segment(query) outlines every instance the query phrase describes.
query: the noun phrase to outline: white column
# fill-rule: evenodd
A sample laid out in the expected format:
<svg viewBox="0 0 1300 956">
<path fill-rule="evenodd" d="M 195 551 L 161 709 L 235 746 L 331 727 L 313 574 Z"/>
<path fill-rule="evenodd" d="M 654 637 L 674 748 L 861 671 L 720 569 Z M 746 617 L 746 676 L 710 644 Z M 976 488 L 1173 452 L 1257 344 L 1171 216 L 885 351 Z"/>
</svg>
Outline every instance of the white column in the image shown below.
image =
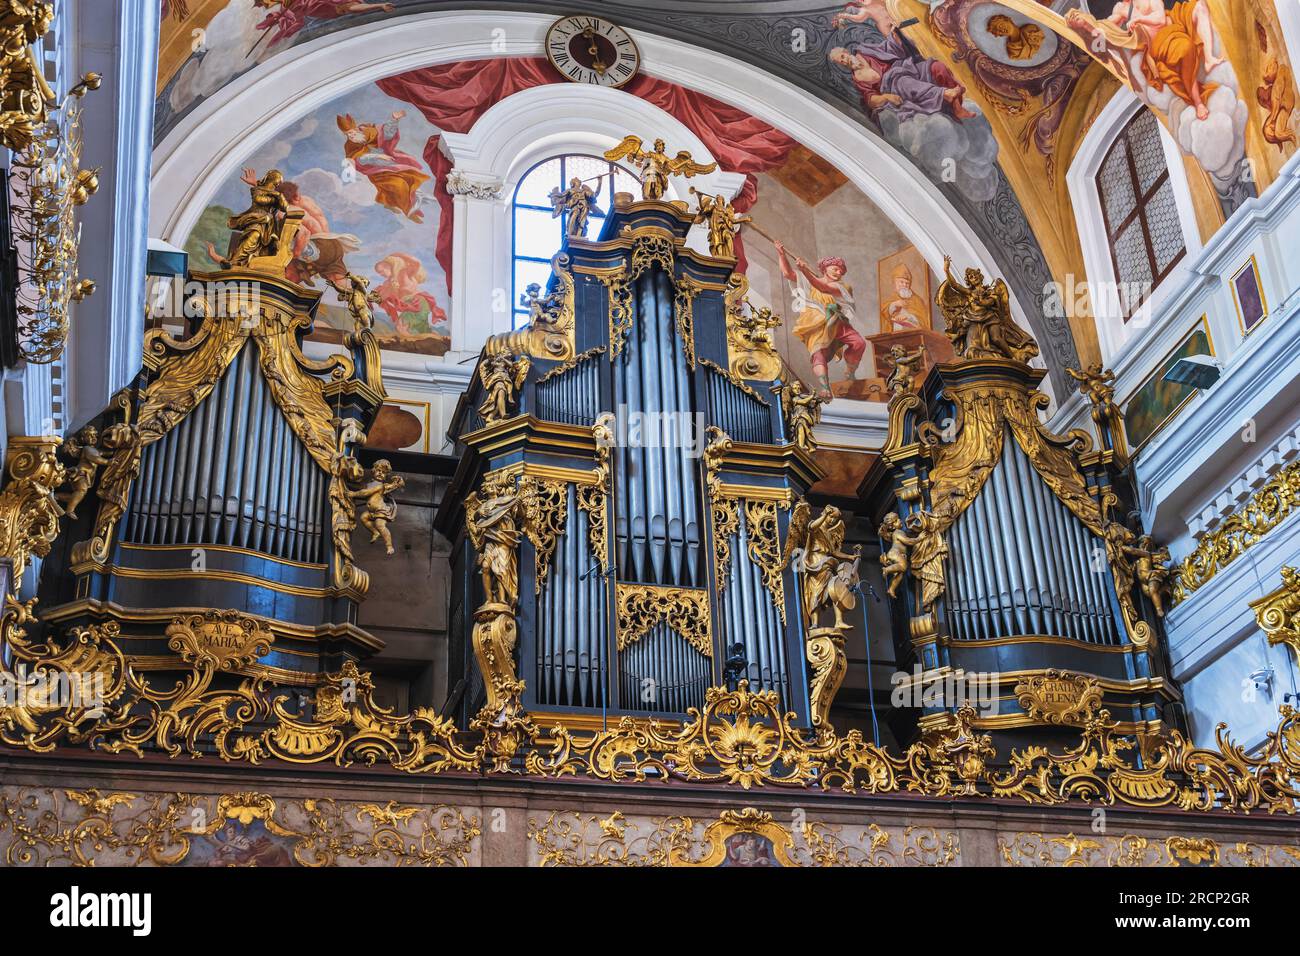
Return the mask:
<svg viewBox="0 0 1300 956">
<path fill-rule="evenodd" d="M 502 180 L 490 173 L 474 172 L 457 167 L 447 175 L 446 188 L 454 198 L 451 316 L 451 349 L 455 352 L 478 352 L 490 334 L 508 330 L 510 326 L 510 285 L 508 269 L 509 225 L 505 209 Z M 507 269 L 503 279 L 499 248 L 503 239 L 506 244 Z"/>
<path fill-rule="evenodd" d="M 83 167 L 101 167 L 99 191 L 81 211 L 80 273 L 98 283 L 95 294 L 77 306 L 71 320 L 68 352 L 69 424 L 74 427 L 102 410 L 116 391 L 128 384 L 140 366 L 142 351 L 154 92 L 156 77 L 159 4 L 137 0 L 79 0 L 70 9 L 70 55 L 64 65 L 71 85 L 77 75 L 90 71 L 102 74 L 102 87 L 85 98 Z"/>
</svg>

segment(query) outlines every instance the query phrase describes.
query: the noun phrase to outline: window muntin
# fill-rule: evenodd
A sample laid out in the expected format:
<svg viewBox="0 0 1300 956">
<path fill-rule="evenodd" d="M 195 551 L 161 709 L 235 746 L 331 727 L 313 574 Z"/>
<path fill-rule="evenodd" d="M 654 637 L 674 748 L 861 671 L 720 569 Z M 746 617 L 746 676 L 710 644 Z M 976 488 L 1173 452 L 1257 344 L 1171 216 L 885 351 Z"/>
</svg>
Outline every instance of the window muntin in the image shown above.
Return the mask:
<svg viewBox="0 0 1300 956">
<path fill-rule="evenodd" d="M 1096 183 L 1124 321 L 1128 321 L 1144 300 L 1186 254 L 1186 248 L 1173 188 L 1156 119 L 1150 110 L 1141 109 L 1115 139 L 1097 171 Z"/>
<path fill-rule="evenodd" d="M 588 181 L 602 176 L 598 184 L 588 182 L 596 192 L 595 203 L 601 213 L 589 216 L 585 236 L 591 239 L 599 235 L 605 219 L 612 208 L 614 192 L 638 193 L 639 181 L 630 171 L 601 157 L 581 154 L 566 154 L 547 159 L 537 164 L 522 177 L 516 188 L 512 210 L 512 325 L 517 328 L 527 321 L 529 309 L 520 300 L 530 282 L 539 282 L 544 288 L 550 274 L 550 259 L 563 243 L 567 214 L 554 218 L 549 196 L 552 189 L 565 190 L 573 177 Z"/>
</svg>

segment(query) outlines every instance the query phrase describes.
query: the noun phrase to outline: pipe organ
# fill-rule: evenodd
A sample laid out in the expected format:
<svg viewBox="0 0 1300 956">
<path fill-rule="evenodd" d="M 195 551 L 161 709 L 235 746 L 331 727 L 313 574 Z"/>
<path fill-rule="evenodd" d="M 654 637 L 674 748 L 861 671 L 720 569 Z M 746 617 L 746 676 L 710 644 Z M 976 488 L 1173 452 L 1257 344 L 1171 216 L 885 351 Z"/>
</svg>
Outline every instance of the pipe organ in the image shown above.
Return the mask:
<svg viewBox="0 0 1300 956">
<path fill-rule="evenodd" d="M 861 487 L 865 507 L 879 522 L 882 566 L 892 601 L 900 671 L 919 667 L 921 687 L 938 686 L 956 674 L 988 684 L 975 726 L 1024 734 L 1028 728 L 1076 722 L 1085 709 L 1078 694 L 1091 681 L 1101 688 L 1102 702 L 1127 731 L 1150 736 L 1176 713 L 1177 690 L 1168 682 L 1157 638 L 1166 573 L 1158 552 L 1128 525 L 1133 499 L 1117 414 L 1099 367 L 1075 375 L 1088 384 L 1101 447 L 1082 429 L 1063 436 L 1048 432 L 1037 416 L 1048 400 L 1036 388 L 1046 373 L 1027 364 L 1038 348 L 1011 320 L 1004 283 L 985 283 L 978 270 L 968 270 L 963 283 L 949 271 L 937 297 L 959 360 L 935 366 L 918 390 L 908 375 L 893 382 L 887 445 Z M 936 694 L 920 694 L 920 728 L 945 727 L 963 702 Z"/>
<path fill-rule="evenodd" d="M 555 258 L 549 288 L 533 291 L 527 327 L 489 340 L 449 432 L 463 458 L 438 520 L 442 531 L 455 541 L 453 620 L 467 673 L 463 720 L 498 726 L 522 712 L 582 726 L 621 714 L 678 716 L 704 704 L 707 690 L 723 683 L 723 663 L 738 642 L 751 688 L 776 691 L 782 704 L 809 722 L 813 711 L 795 565 L 781 547 L 796 503 L 819 476 L 808 441 L 790 442 L 779 362 L 769 342 L 757 348 L 766 362 L 754 365 L 755 350 L 738 348 L 732 328 L 750 312 L 732 257 L 702 255 L 684 244 L 695 217 L 685 203 L 619 196 L 598 240 L 570 237 Z"/>
<path fill-rule="evenodd" d="M 273 222 L 240 217 L 246 231 L 236 233 L 231 247 L 244 250 L 220 272 L 190 275 L 207 290 L 187 303 L 182 330 L 165 325 L 146 332 L 144 365 L 136 379 L 101 416 L 64 443 L 76 476 L 67 529 L 41 582 L 45 620 L 68 627 L 113 622 L 129 633 L 133 667 L 164 671 L 179 667 L 175 630 L 180 625 L 218 644 L 266 643 L 265 652 L 231 664 L 230 669 L 287 684 L 311 684 L 324 672 L 375 653 L 383 644 L 356 626 L 356 610 L 370 579 L 355 563 L 350 537 L 359 522 L 380 538 L 393 514 L 391 494 L 401 483 L 381 461 L 368 476 L 354 456 L 384 399 L 378 347 L 369 325 L 368 300 L 350 299 L 357 328 L 346 336 L 344 351 L 316 361 L 303 354 L 303 337 L 311 331 L 321 294 L 285 279 L 284 264 L 301 213 L 291 211 Z M 282 230 L 277 243 L 270 241 L 269 229 Z"/>
</svg>

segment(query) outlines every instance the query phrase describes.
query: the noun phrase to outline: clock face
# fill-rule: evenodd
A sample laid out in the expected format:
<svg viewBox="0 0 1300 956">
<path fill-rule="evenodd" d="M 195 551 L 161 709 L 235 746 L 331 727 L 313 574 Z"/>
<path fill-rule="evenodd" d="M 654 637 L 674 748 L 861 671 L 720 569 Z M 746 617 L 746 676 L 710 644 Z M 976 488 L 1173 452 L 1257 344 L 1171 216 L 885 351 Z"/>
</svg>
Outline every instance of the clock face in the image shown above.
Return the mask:
<svg viewBox="0 0 1300 956">
<path fill-rule="evenodd" d="M 617 88 L 625 84 L 635 76 L 639 63 L 639 52 L 632 38 L 618 25 L 597 17 L 578 15 L 557 20 L 548 31 L 545 44 L 548 57 L 554 66 L 570 81 Z"/>
</svg>

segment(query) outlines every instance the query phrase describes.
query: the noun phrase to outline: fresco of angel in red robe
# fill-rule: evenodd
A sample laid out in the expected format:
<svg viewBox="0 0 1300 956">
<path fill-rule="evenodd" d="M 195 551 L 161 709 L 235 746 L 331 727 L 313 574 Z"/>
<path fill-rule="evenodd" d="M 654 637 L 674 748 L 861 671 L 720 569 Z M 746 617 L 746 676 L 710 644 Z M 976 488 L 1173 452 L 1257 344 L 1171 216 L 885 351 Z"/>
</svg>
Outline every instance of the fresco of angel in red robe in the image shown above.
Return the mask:
<svg viewBox="0 0 1300 956">
<path fill-rule="evenodd" d="M 376 202 L 416 223 L 423 223 L 423 211 L 419 208 L 420 198 L 418 191 L 422 184 L 431 179 L 417 158 L 397 149 L 400 138 L 398 123 L 405 115 L 405 111 L 397 109 L 381 127 L 371 123 L 358 123 L 349 113 L 336 117 L 338 127 L 345 133 L 344 154 L 356 172 L 366 177 L 375 188 Z"/>
<path fill-rule="evenodd" d="M 357 0 L 253 0 L 254 7 L 268 10 L 267 16 L 258 24 L 258 30 L 271 34 L 269 44 L 272 46 L 294 35 L 305 27 L 307 19 L 331 19 L 354 13 L 361 13 L 377 11 L 391 12 L 395 9 L 392 2 L 361 2 Z"/>
<path fill-rule="evenodd" d="M 407 253 L 395 252 L 378 261 L 373 269 L 384 281 L 374 290 L 378 296 L 378 306 L 387 314 L 398 334 L 403 337 L 435 334 L 444 336 L 448 334 L 446 313 L 437 303 L 435 298 L 420 288 L 428 278 L 427 272 L 417 258 Z"/>
</svg>

